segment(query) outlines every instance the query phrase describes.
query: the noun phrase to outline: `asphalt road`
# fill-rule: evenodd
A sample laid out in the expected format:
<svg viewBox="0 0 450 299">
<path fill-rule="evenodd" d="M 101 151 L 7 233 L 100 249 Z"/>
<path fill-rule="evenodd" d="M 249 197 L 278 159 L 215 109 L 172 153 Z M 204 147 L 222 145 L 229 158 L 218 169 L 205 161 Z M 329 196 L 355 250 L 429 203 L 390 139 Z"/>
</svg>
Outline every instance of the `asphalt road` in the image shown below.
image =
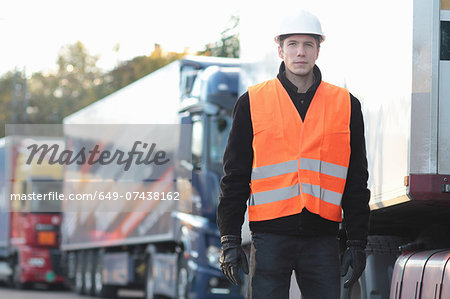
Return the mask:
<svg viewBox="0 0 450 299">
<path fill-rule="evenodd" d="M 0 286 L 0 298 L 3 299 L 67 299 L 93 299 L 97 297 L 82 296 L 70 291 L 66 290 L 60 290 L 48 289 L 43 286 L 37 286 L 33 289 L 22 290 L 18 290 L 10 288 L 4 286 Z M 143 292 L 127 290 L 120 290 L 119 293 L 120 298 L 143 298 Z"/>
</svg>

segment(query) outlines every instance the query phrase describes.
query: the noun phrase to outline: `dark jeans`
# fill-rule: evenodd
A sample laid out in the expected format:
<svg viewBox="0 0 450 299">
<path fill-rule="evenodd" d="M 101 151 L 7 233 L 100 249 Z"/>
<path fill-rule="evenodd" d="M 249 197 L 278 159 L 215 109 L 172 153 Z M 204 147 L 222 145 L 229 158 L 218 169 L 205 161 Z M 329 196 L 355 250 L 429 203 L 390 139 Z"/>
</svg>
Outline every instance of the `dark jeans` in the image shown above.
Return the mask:
<svg viewBox="0 0 450 299">
<path fill-rule="evenodd" d="M 309 299 L 339 299 L 340 289 L 340 269 L 338 239 L 334 236 L 312 237 L 305 237 L 271 234 L 273 233 L 252 233 L 252 243 L 250 257 L 250 269 L 248 297 L 253 299 L 274 298 L 280 299 L 289 297 L 289 291 L 292 272 L 294 270 L 299 287 L 303 296 Z"/>
</svg>

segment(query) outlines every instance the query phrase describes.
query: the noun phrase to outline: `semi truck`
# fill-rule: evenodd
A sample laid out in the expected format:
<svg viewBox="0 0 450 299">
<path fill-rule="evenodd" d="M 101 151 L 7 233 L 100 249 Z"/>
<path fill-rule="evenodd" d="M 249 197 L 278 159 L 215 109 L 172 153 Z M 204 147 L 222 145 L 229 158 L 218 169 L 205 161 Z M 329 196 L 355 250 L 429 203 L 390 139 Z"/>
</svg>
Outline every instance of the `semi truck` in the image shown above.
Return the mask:
<svg viewBox="0 0 450 299">
<path fill-rule="evenodd" d="M 64 279 L 61 258 L 61 252 L 59 248 L 60 238 L 60 227 L 62 220 L 58 202 L 47 202 L 23 199 L 34 194 L 41 194 L 51 192 L 61 192 L 62 167 L 49 165 L 46 159 L 40 165 L 35 158 L 28 165 L 24 161 L 25 157 L 24 150 L 31 142 L 37 143 L 49 141 L 46 139 L 14 138 L 17 136 L 9 136 L 0 140 L 0 279 L 12 286 L 18 288 L 25 288 L 30 287 L 35 283 L 62 286 Z"/>
<path fill-rule="evenodd" d="M 240 36 L 242 72 L 240 94 L 249 86 L 276 77 L 280 61 L 276 52 L 277 46 L 273 40 L 278 21 L 289 12 L 285 7 L 308 9 L 321 20 L 326 39 L 321 46 L 317 64 L 322 72 L 323 80 L 347 89 L 361 101 L 365 125 L 365 132 L 369 173 L 370 204 L 371 212 L 368 244 L 366 248 L 367 264 L 364 274 L 351 289 L 342 289 L 341 298 L 450 298 L 450 117 L 450 0 L 413 0 L 368 2 L 364 1 L 286 1 L 283 6 L 258 7 L 258 14 L 254 13 L 253 8 L 243 8 L 241 12 Z M 299 290 L 292 289 L 292 298 L 299 298 Z"/>
<path fill-rule="evenodd" d="M 64 193 L 97 194 L 105 200 L 111 200 L 114 204 L 104 209 L 92 202 L 63 205 L 62 246 L 67 281 L 78 293 L 102 297 L 115 297 L 119 289 L 130 288 L 144 290 L 147 298 L 156 298 L 162 296 L 173 298 L 242 298 L 241 289 L 228 282 L 221 272 L 218 261 L 220 254 L 220 236 L 216 223 L 216 211 L 219 192 L 219 183 L 222 172 L 222 158 L 231 122 L 231 112 L 237 97 L 240 66 L 236 59 L 187 56 L 158 70 L 65 118 L 63 126 L 66 148 L 76 152 L 83 148 L 92 148 L 97 145 L 104 149 L 116 145 L 120 148 L 126 138 L 136 140 L 160 140 L 155 145 L 168 144 L 166 154 L 176 162 L 161 168 L 149 166 L 140 170 L 115 171 L 107 165 L 101 166 L 74 163 L 64 168 Z M 110 197 L 115 195 L 119 197 L 123 196 L 123 205 L 119 205 Z M 146 198 L 131 198 L 135 194 L 146 194 Z"/>
</svg>

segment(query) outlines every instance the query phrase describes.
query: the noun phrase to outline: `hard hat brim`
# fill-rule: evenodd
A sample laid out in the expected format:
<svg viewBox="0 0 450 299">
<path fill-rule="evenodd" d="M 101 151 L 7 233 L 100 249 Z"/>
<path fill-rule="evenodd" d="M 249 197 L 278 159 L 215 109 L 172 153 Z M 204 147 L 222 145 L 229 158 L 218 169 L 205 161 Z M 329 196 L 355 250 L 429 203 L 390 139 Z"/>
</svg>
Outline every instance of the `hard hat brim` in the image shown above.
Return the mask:
<svg viewBox="0 0 450 299">
<path fill-rule="evenodd" d="M 325 35 L 320 33 L 310 32 L 306 32 L 308 33 L 285 33 L 277 35 L 274 38 L 275 43 L 279 44 L 279 38 L 284 35 L 312 35 L 319 36 L 320 38 L 320 43 L 324 42 L 325 40 Z"/>
</svg>

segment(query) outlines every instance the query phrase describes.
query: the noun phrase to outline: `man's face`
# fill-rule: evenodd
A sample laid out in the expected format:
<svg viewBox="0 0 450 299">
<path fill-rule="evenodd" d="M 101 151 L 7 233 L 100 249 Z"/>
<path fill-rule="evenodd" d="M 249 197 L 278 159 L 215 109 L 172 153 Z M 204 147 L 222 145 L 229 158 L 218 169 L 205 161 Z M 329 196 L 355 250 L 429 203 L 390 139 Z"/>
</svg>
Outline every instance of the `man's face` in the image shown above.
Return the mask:
<svg viewBox="0 0 450 299">
<path fill-rule="evenodd" d="M 319 54 L 319 47 L 318 43 L 314 37 L 307 35 L 292 35 L 285 39 L 282 44 L 283 46 L 278 46 L 278 51 L 280 58 L 284 61 L 286 68 L 286 72 L 289 72 L 294 75 L 302 77 L 309 75 L 312 71 Z"/>
</svg>

